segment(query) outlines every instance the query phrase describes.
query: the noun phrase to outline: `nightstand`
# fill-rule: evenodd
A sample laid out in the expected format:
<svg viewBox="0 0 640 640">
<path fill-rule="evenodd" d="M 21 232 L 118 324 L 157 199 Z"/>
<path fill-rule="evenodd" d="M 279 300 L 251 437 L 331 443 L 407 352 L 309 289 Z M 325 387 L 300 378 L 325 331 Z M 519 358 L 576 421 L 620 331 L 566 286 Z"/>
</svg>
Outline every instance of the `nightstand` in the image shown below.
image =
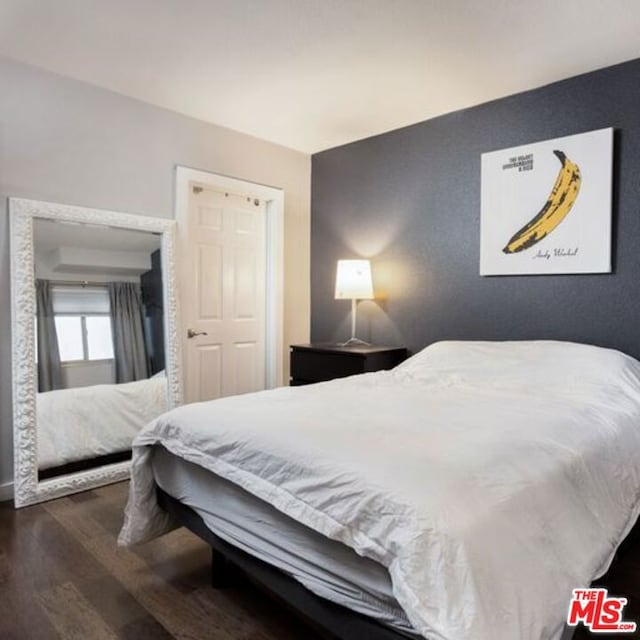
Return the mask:
<svg viewBox="0 0 640 640">
<path fill-rule="evenodd" d="M 392 368 L 407 358 L 407 350 L 402 347 L 366 346 L 339 346 L 335 344 L 323 343 L 318 344 L 294 345 L 290 346 L 290 385 L 295 386 L 319 382 L 352 375 Z"/>
</svg>

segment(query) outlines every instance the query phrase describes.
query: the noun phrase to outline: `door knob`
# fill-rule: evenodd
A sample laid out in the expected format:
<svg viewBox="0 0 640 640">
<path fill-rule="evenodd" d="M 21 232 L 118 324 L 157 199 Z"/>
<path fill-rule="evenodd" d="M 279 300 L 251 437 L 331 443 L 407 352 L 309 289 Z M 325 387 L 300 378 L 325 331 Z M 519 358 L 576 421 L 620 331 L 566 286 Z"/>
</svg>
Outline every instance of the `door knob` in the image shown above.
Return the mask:
<svg viewBox="0 0 640 640">
<path fill-rule="evenodd" d="M 187 331 L 187 337 L 190 339 L 200 335 L 207 335 L 207 332 L 203 331 L 197 331 L 193 329 L 189 328 Z"/>
</svg>

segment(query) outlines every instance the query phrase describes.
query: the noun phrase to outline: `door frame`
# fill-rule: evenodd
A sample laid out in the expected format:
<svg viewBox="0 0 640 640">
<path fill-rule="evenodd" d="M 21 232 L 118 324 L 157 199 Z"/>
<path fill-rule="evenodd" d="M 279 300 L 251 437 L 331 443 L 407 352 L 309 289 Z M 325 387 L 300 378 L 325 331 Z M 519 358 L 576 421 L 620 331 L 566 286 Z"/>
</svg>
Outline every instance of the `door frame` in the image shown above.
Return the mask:
<svg viewBox="0 0 640 640">
<path fill-rule="evenodd" d="M 265 240 L 266 244 L 265 339 L 265 388 L 274 388 L 283 384 L 284 361 L 283 340 L 284 304 L 284 193 L 282 189 L 207 171 L 177 165 L 176 169 L 175 218 L 178 228 L 178 237 L 177 250 L 181 248 L 180 234 L 181 226 L 188 221 L 189 185 L 194 182 L 214 189 L 242 194 L 250 194 L 266 201 L 266 229 Z M 179 259 L 177 265 L 180 274 Z"/>
</svg>

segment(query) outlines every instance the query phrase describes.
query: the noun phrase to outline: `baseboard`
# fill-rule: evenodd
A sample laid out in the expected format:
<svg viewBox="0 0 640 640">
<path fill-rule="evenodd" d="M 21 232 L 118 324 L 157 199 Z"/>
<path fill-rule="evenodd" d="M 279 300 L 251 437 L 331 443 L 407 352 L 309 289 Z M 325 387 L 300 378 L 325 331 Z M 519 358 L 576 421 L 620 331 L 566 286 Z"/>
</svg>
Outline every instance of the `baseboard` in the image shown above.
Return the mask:
<svg viewBox="0 0 640 640">
<path fill-rule="evenodd" d="M 7 482 L 0 484 L 0 502 L 6 501 L 13 500 L 14 495 L 13 488 L 13 482 Z"/>
</svg>

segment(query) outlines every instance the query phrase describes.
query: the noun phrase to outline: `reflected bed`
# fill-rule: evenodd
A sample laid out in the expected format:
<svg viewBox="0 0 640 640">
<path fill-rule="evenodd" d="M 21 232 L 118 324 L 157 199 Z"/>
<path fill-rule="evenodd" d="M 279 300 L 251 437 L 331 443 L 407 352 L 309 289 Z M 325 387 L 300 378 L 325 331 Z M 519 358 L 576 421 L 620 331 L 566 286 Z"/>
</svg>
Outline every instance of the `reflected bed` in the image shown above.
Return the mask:
<svg viewBox="0 0 640 640">
<path fill-rule="evenodd" d="M 38 468 L 43 471 L 130 450 L 132 441 L 144 426 L 167 410 L 167 389 L 166 376 L 159 376 L 124 384 L 96 385 L 45 392 L 37 394 Z"/>
</svg>

